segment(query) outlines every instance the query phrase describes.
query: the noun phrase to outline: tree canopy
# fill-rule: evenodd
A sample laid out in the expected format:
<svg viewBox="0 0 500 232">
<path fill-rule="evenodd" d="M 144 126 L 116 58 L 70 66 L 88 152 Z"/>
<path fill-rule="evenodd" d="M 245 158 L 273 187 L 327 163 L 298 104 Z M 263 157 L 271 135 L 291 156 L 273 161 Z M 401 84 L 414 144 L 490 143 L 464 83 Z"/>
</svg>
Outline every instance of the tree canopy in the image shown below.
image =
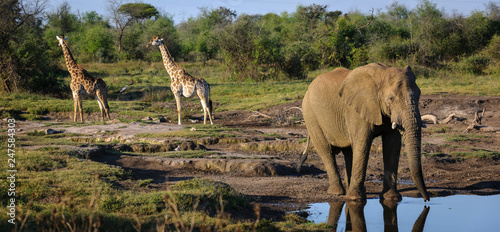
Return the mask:
<svg viewBox="0 0 500 232">
<path fill-rule="evenodd" d="M 158 16 L 159 12 L 158 11 L 155 7 L 150 4 L 144 3 L 129 3 L 121 5 L 117 10 L 121 13 L 129 16 L 135 20 L 139 21 L 147 19 L 149 19 L 152 17 Z"/>
<path fill-rule="evenodd" d="M 9 92 L 20 90 L 41 90 L 35 85 L 60 85 L 60 81 L 54 77 L 60 71 L 57 67 L 63 59 L 54 36 L 61 34 L 67 36 L 74 56 L 81 62 L 115 62 L 119 60 L 142 60 L 154 62 L 162 61 L 158 51 L 145 48 L 145 44 L 155 35 L 160 35 L 176 60 L 207 62 L 209 60 L 217 60 L 225 66 L 234 79 L 240 80 L 249 79 L 256 80 L 294 78 L 305 78 L 307 72 L 320 68 L 348 67 L 353 68 L 371 62 L 381 62 L 399 66 L 414 65 L 418 70 L 437 69 L 446 69 L 475 74 L 499 72 L 500 8 L 496 2 L 486 3 L 484 11 L 473 11 L 468 15 L 456 14 L 448 15 L 430 0 L 422 0 L 412 9 L 394 1 L 383 11 L 363 13 L 357 11 L 341 12 L 325 5 L 299 5 L 295 12 L 270 13 L 263 15 L 239 14 L 227 7 L 201 8 L 198 15 L 176 24 L 168 13 L 160 13 L 155 6 L 144 3 L 126 3 L 122 0 L 108 0 L 108 15 L 101 15 L 94 11 L 75 13 L 68 2 L 64 2 L 52 12 L 46 12 L 42 0 L 4 0 L 0 5 L 0 91 Z"/>
</svg>

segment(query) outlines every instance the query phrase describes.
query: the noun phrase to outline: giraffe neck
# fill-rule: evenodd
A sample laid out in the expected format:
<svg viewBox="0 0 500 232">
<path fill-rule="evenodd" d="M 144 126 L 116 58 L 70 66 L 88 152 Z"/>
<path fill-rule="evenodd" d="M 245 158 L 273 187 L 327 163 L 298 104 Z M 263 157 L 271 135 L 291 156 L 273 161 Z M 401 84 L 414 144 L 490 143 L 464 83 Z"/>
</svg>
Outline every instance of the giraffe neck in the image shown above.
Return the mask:
<svg viewBox="0 0 500 232">
<path fill-rule="evenodd" d="M 62 47 L 66 63 L 68 70 L 70 73 L 73 78 L 74 69 L 75 70 L 79 68 L 79 67 L 75 60 L 74 59 L 70 50 L 66 43 L 64 41 L 64 45 Z"/>
<path fill-rule="evenodd" d="M 164 66 L 171 78 L 174 78 L 176 73 L 178 73 L 178 69 L 183 69 L 175 63 L 168 50 L 165 44 L 159 45 L 162 56 L 164 65 Z"/>
</svg>

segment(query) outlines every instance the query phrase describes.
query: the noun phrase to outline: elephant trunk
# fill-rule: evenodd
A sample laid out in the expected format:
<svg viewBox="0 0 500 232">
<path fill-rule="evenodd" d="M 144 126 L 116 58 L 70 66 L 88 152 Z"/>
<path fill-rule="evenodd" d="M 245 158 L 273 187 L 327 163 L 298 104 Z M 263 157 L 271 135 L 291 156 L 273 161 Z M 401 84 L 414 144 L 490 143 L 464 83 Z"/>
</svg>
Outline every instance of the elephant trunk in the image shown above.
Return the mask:
<svg viewBox="0 0 500 232">
<path fill-rule="evenodd" d="M 409 113 L 403 117 L 403 139 L 408 159 L 411 175 L 414 183 L 424 199 L 424 201 L 429 201 L 429 197 L 426 189 L 423 177 L 421 161 L 421 129 L 422 123 L 420 118 L 420 114 L 418 108 L 415 104 L 411 104 L 412 108 Z"/>
</svg>

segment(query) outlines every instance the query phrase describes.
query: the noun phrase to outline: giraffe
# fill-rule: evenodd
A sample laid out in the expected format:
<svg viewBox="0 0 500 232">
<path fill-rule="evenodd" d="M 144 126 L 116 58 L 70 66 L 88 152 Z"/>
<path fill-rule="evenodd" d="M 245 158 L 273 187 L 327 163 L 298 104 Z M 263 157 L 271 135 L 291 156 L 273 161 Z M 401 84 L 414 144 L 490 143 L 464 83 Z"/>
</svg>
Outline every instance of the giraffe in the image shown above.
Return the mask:
<svg viewBox="0 0 500 232">
<path fill-rule="evenodd" d="M 78 121 L 77 120 L 77 112 L 79 112 L 80 122 L 83 122 L 82 102 L 81 98 L 83 94 L 95 95 L 99 105 L 101 113 L 101 119 L 103 122 L 106 115 L 109 121 L 110 118 L 109 113 L 109 108 L 107 100 L 107 87 L 105 82 L 100 78 L 95 78 L 91 76 L 86 70 L 77 64 L 72 55 L 66 42 L 67 37 L 63 39 L 62 36 L 55 36 L 59 42 L 58 46 L 62 47 L 62 48 L 68 70 L 71 76 L 71 80 L 70 87 L 72 91 L 74 103 L 74 122 Z"/>
<path fill-rule="evenodd" d="M 204 113 L 204 124 L 207 124 L 207 113 L 211 124 L 213 124 L 212 115 L 212 102 L 210 99 L 210 86 L 207 81 L 201 78 L 195 77 L 186 72 L 186 70 L 175 63 L 162 39 L 156 36 L 148 43 L 146 47 L 153 46 L 158 46 L 161 52 L 164 66 L 171 78 L 171 89 L 174 94 L 176 101 L 178 116 L 178 124 L 181 125 L 181 104 L 180 99 L 183 94 L 186 98 L 192 97 L 195 92 L 196 92 L 201 101 Z"/>
</svg>

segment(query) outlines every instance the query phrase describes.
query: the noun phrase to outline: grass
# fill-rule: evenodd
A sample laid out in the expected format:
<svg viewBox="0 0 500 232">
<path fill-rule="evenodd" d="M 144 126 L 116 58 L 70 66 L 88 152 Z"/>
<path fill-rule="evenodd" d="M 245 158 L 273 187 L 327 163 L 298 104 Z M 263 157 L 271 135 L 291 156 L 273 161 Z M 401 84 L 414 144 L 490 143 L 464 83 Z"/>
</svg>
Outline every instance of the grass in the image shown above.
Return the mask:
<svg viewBox="0 0 500 232">
<path fill-rule="evenodd" d="M 459 134 L 457 135 L 448 135 L 444 138 L 448 141 L 451 142 L 455 142 L 472 141 L 477 141 L 481 139 L 488 138 L 488 136 L 481 135 L 467 134 Z"/>
<path fill-rule="evenodd" d="M 153 189 L 153 179 L 134 179 L 131 171 L 86 159 L 85 150 L 77 151 L 62 147 L 72 146 L 84 148 L 89 142 L 68 139 L 71 135 L 63 134 L 47 135 L 34 131 L 16 138 L 16 195 L 17 227 L 7 224 L 7 207 L 0 207 L 0 227 L 9 230 L 48 230 L 67 231 L 82 230 L 121 231 L 178 230 L 189 231 L 192 224 L 196 230 L 227 231 L 301 231 L 322 230 L 326 225 L 314 225 L 293 214 L 288 215 L 280 222 L 259 219 L 257 208 L 255 218 L 242 221 L 229 218 L 228 213 L 251 209 L 245 198 L 225 184 L 204 179 L 193 179 L 179 182 L 165 190 Z M 175 123 L 177 115 L 174 99 L 169 87 L 170 80 L 161 63 L 145 63 L 138 60 L 111 64 L 81 64 L 94 76 L 103 78 L 108 85 L 109 101 L 112 114 L 121 122 L 137 121 L 146 116 L 153 117 L 161 115 Z M 229 75 L 222 65 L 211 63 L 205 66 L 198 63 L 181 63 L 192 75 L 204 78 L 211 84 L 211 95 L 216 112 L 235 110 L 257 110 L 297 101 L 303 98 L 308 86 L 315 76 L 330 70 L 312 71 L 305 80 L 250 82 L 235 82 L 229 80 Z M 59 114 L 63 117 L 72 116 L 73 105 L 68 87 L 65 99 L 26 93 L 0 94 L 0 117 L 43 121 L 46 114 Z M 460 75 L 438 72 L 430 77 L 418 77 L 417 82 L 423 94 L 463 94 L 500 96 L 500 80 L 498 75 L 473 76 L 468 74 Z M 235 134 L 240 131 L 216 125 L 197 125 L 177 132 L 157 134 L 140 134 L 139 137 L 223 138 L 238 144 Z M 500 154 L 496 151 L 466 148 L 459 148 L 448 155 L 458 158 L 477 158 L 500 159 Z M 201 105 L 196 97 L 182 100 L 184 120 L 201 112 Z M 205 151 L 172 152 L 153 154 L 163 157 L 206 157 L 214 153 Z M 84 113 L 97 115 L 99 111 L 97 102 L 90 96 L 83 101 Z M 8 193 L 8 184 L 6 165 L 0 165 L 0 192 Z M 451 142 L 474 141 L 482 138 L 472 135 L 451 135 L 444 138 Z M 85 124 L 68 122 L 61 123 L 68 126 L 76 126 L 100 124 L 87 119 Z M 0 194 L 0 203 L 6 205 L 11 198 L 5 194 Z M 449 131 L 450 127 L 442 127 L 433 132 L 444 133 Z M 35 150 L 21 149 L 27 145 L 43 147 Z M 0 141 L 6 141 L 5 129 L 1 129 Z M 124 94 L 118 94 L 124 85 L 130 85 Z M 0 156 L 0 163 L 7 164 L 7 156 Z M 0 149 L 6 150 L 7 143 L 0 143 Z M 68 86 L 69 76 L 63 80 Z M 440 153 L 427 155 L 444 156 Z M 279 137 L 275 133 L 268 136 Z M 272 149 L 264 146 L 263 150 Z"/>
<path fill-rule="evenodd" d="M 478 149 L 472 148 L 472 151 L 460 152 L 453 152 L 450 154 L 460 159 L 478 158 L 481 159 L 492 159 L 496 160 L 500 159 L 500 152 L 498 151 L 491 151 L 483 149 Z"/>
<path fill-rule="evenodd" d="M 248 206 L 246 198 L 235 191 L 231 187 L 221 183 L 204 179 L 193 179 L 179 182 L 166 190 L 152 191 L 148 186 L 152 183 L 152 179 L 138 180 L 131 178 L 130 171 L 81 158 L 73 151 L 55 147 L 49 148 L 45 147 L 37 150 L 25 150 L 16 154 L 16 210 L 18 214 L 18 224 L 26 218 L 24 226 L 25 230 L 58 230 L 69 231 L 75 229 L 79 231 L 91 228 L 107 231 L 133 231 L 140 227 L 146 231 L 162 226 L 166 226 L 168 230 L 174 230 L 179 221 L 184 219 L 184 215 L 196 215 L 195 229 L 208 225 L 213 227 L 219 219 L 215 216 L 211 216 L 209 212 L 217 212 L 221 200 L 226 211 L 241 210 Z M 9 186 L 6 168 L 3 164 L 0 168 L 0 190 L 7 194 Z M 0 227 L 8 230 L 15 228 L 8 223 L 7 207 L 0 207 Z M 2 204 L 7 205 L 10 197 L 3 193 L 0 197 Z M 176 219 L 172 207 L 176 207 L 177 212 L 181 217 Z M 132 188 L 119 187 L 124 183 L 131 183 Z M 1 156 L 0 162 L 7 163 L 7 156 Z M 228 220 L 225 224 L 239 225 Z M 6 145 L 1 145 L 4 150 Z"/>
<path fill-rule="evenodd" d="M 109 64 L 82 64 L 93 76 L 100 77 L 104 79 L 108 86 L 108 97 L 111 111 L 119 121 L 128 122 L 148 116 L 153 117 L 161 114 L 172 121 L 176 121 L 177 115 L 174 98 L 169 86 L 170 79 L 161 62 L 153 63 L 148 63 L 140 61 L 128 61 Z M 214 112 L 220 112 L 234 110 L 258 110 L 277 105 L 294 102 L 302 99 L 311 81 L 320 74 L 328 71 L 331 69 L 323 69 L 310 72 L 305 80 L 268 81 L 260 82 L 249 81 L 245 82 L 237 82 L 228 80 L 230 75 L 222 65 L 216 62 L 209 62 L 207 66 L 200 63 L 180 63 L 192 75 L 206 79 L 211 85 L 211 97 L 214 103 Z M 477 76 L 469 74 L 457 74 L 456 72 L 436 71 L 429 77 L 417 77 L 417 83 L 424 94 L 456 94 L 500 96 L 500 75 L 485 75 Z M 0 95 L 0 117 L 14 117 L 18 119 L 43 120 L 43 115 L 50 113 L 65 113 L 66 117 L 72 116 L 73 106 L 69 88 L 67 88 L 67 96 L 63 99 L 26 93 L 4 94 Z M 187 99 L 182 97 L 183 117 L 185 119 L 196 113 L 201 113 L 201 105 L 197 96 Z M 99 111 L 97 102 L 91 97 L 87 97 L 83 102 L 83 109 L 86 114 L 91 113 L 97 115 Z M 128 84 L 127 90 L 123 94 L 119 94 L 120 89 Z M 69 76 L 64 79 L 64 83 L 69 84 Z"/>
<path fill-rule="evenodd" d="M 464 145 L 459 145 L 441 144 L 440 147 L 445 148 L 445 152 L 440 152 L 428 153 L 422 152 L 422 154 L 428 157 L 444 157 L 456 159 L 458 160 L 474 158 L 479 159 L 489 159 L 496 160 L 500 159 L 500 151 L 492 151 L 484 149 L 466 146 Z M 454 135 L 450 136 L 446 136 L 445 139 L 448 141 L 460 144 L 460 142 L 467 141 L 479 141 L 480 138 L 487 138 L 487 136 L 477 135 Z M 421 144 L 425 146 L 430 144 Z"/>
<path fill-rule="evenodd" d="M 425 78 L 421 78 L 417 77 L 417 83 L 423 94 L 452 94 L 471 95 L 478 96 L 476 95 L 500 96 L 500 75 L 485 75 L 479 76 L 468 74 L 461 74 L 455 75 L 451 73 L 446 73 L 440 72 L 437 77 Z"/>
</svg>

